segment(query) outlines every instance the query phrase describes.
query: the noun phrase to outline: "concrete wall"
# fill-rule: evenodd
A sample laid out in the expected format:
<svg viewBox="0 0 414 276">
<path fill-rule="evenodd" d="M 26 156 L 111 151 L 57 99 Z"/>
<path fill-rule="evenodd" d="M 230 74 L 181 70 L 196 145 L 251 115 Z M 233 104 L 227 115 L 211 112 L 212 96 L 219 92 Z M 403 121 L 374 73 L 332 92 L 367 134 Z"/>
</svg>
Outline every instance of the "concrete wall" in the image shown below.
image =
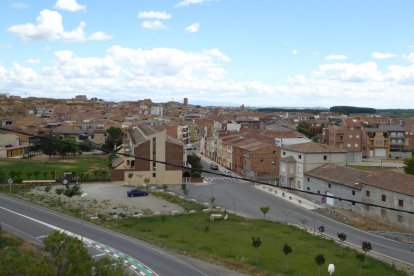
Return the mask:
<svg viewBox="0 0 414 276">
<path fill-rule="evenodd" d="M 412 211 L 414 208 L 414 197 L 397 193 L 390 191 L 371 186 L 366 185 L 362 191 L 362 202 L 371 203 L 403 210 L 407 210 Z M 397 226 L 402 226 L 407 228 L 414 229 L 414 215 L 405 213 L 383 209 L 376 207 L 366 206 L 362 209 L 362 213 L 379 218 L 384 219 L 389 223 L 393 224 Z M 403 200 L 403 207 L 399 206 L 399 200 Z M 384 202 L 382 199 L 383 194 L 386 197 Z M 367 191 L 369 191 L 369 196 L 367 196 Z"/>
</svg>

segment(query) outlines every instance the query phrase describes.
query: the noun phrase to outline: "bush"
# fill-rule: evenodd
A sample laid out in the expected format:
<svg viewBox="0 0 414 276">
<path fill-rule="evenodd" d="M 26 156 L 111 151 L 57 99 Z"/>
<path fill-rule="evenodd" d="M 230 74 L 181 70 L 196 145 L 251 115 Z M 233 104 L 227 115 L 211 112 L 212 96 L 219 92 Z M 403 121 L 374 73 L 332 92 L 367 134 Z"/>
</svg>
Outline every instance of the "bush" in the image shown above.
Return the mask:
<svg viewBox="0 0 414 276">
<path fill-rule="evenodd" d="M 191 174 L 192 177 L 200 177 L 201 175 L 202 174 L 198 171 L 193 171 Z"/>
</svg>

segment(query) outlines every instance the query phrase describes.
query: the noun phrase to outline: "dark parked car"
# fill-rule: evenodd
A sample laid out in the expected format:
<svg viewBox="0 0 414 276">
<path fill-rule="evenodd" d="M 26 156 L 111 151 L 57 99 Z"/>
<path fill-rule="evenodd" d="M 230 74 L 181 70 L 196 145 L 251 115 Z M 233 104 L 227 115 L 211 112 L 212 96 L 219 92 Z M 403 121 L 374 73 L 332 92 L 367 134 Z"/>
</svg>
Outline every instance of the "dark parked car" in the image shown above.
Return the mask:
<svg viewBox="0 0 414 276">
<path fill-rule="evenodd" d="M 210 169 L 213 170 L 218 170 L 218 165 L 213 163 L 210 164 Z"/>
<path fill-rule="evenodd" d="M 148 192 L 143 191 L 138 189 L 131 189 L 127 191 L 127 193 L 128 197 L 147 196 L 148 196 Z"/>
</svg>

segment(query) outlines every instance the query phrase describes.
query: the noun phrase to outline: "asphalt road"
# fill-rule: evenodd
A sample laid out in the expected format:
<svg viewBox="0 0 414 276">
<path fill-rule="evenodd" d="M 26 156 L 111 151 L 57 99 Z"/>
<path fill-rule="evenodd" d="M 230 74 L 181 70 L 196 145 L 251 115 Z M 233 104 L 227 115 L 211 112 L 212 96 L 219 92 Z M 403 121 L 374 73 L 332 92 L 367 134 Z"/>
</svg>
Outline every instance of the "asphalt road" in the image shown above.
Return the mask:
<svg viewBox="0 0 414 276">
<path fill-rule="evenodd" d="M 373 248 L 372 251 L 380 255 L 386 256 L 392 259 L 398 260 L 410 265 L 414 265 L 414 252 L 410 252 L 410 245 L 378 236 L 331 219 L 279 198 L 253 187 L 253 183 L 228 178 L 224 180 L 218 176 L 210 175 L 207 172 L 202 175 L 210 181 L 202 185 L 196 184 L 189 186 L 189 197 L 197 200 L 200 202 L 210 202 L 211 197 L 215 197 L 215 205 L 223 208 L 237 214 L 253 218 L 264 218 L 259 207 L 269 206 L 270 210 L 266 217 L 267 219 L 287 223 L 302 225 L 302 220 L 306 220 L 305 226 L 316 231 L 319 226 L 323 225 L 325 229 L 325 234 L 333 238 L 337 239 L 337 233 L 342 232 L 346 233 L 347 237 L 346 242 L 360 248 L 362 241 L 370 241 Z M 202 161 L 205 170 L 209 171 L 208 162 Z"/>
<path fill-rule="evenodd" d="M 193 259 L 160 249 L 144 242 L 78 219 L 71 217 L 19 200 L 0 195 L 0 219 L 3 229 L 11 232 L 25 239 L 41 245 L 41 238 L 49 233 L 52 229 L 42 224 L 29 219 L 30 218 L 55 226 L 104 244 L 122 252 L 140 261 L 159 275 L 240 275 L 237 273 L 209 263 Z M 22 215 L 29 217 L 27 218 L 20 215 Z"/>
</svg>

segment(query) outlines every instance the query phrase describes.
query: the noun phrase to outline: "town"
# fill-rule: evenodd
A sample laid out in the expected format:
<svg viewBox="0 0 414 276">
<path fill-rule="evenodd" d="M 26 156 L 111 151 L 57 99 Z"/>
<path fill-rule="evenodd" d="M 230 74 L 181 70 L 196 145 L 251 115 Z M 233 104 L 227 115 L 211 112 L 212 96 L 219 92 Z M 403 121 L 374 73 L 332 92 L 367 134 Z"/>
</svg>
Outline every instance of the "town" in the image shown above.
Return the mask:
<svg viewBox="0 0 414 276">
<path fill-rule="evenodd" d="M 217 191 L 229 181 L 251 183 L 260 191 L 283 197 L 286 201 L 306 209 L 318 209 L 321 214 L 335 218 L 352 214 L 344 222 L 364 229 L 377 230 L 390 229 L 382 234 L 400 232 L 399 240 L 410 243 L 413 237 L 403 236 L 413 231 L 414 181 L 413 161 L 414 137 L 414 117 L 384 113 L 358 113 L 348 114 L 327 110 L 320 110 L 316 112 L 272 110 L 244 107 L 228 107 L 191 105 L 191 99 L 185 98 L 180 102 L 155 103 L 148 99 L 115 103 L 80 95 L 71 99 L 25 98 L 3 94 L 0 98 L 1 114 L 0 155 L 3 160 L 25 160 L 43 155 L 64 160 L 66 156 L 111 155 L 109 167 L 95 172 L 95 176 L 80 171 L 45 173 L 42 181 L 38 179 L 39 171 L 29 172 L 24 175 L 15 171 L 6 173 L 3 169 L 0 175 L 2 183 L 30 185 L 49 185 L 64 179 L 66 186 L 70 180 L 67 176 L 76 176 L 76 183 L 84 184 L 104 181 L 119 186 L 138 186 L 138 196 L 148 196 L 148 187 L 163 187 L 186 197 L 201 187 L 215 185 Z M 68 147 L 52 149 L 51 144 L 60 141 L 78 146 L 72 150 Z M 210 202 L 210 207 L 218 204 L 219 195 L 212 195 L 203 199 Z M 231 199 L 232 203 L 224 208 L 236 214 L 238 210 L 235 199 Z M 210 215 L 210 220 L 220 219 L 225 216 L 217 212 Z M 365 222 L 365 227 L 356 223 L 356 217 Z M 307 220 L 300 217 L 302 228 L 306 226 Z M 153 211 L 153 216 L 165 211 Z M 383 226 L 375 226 L 379 220 Z M 135 196 L 131 191 L 127 196 Z"/>
</svg>

